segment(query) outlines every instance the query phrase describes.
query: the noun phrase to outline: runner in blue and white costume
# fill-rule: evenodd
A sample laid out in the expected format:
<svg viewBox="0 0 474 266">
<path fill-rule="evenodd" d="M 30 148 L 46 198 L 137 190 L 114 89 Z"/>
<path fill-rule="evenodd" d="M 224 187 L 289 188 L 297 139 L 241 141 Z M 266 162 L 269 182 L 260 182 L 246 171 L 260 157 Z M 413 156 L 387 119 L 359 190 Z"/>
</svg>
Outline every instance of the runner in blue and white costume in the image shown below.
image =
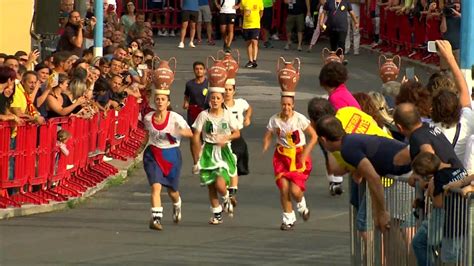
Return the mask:
<svg viewBox="0 0 474 266">
<path fill-rule="evenodd" d="M 181 198 L 178 190 L 180 173 L 182 162 L 181 153 L 179 147 L 181 138 L 186 137 L 190 138 L 193 134 L 186 121 L 182 116 L 177 113 L 168 110 L 170 104 L 169 89 L 157 89 L 155 93 L 154 101 L 156 105 L 156 111 L 148 113 L 144 119 L 145 128 L 149 131 L 149 139 L 143 157 L 144 168 L 151 188 L 151 209 L 152 217 L 149 225 L 150 229 L 157 230 L 162 230 L 163 207 L 160 194 L 163 186 L 167 188 L 170 197 L 173 203 L 173 222 L 178 223 L 181 219 Z"/>
</svg>

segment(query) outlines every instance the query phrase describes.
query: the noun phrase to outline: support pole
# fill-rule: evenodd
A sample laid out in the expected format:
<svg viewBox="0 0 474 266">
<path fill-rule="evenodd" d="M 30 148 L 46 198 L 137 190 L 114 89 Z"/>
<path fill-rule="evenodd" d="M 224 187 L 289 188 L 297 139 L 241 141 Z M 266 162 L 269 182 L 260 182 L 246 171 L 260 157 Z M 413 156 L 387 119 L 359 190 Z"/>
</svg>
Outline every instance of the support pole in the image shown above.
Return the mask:
<svg viewBox="0 0 474 266">
<path fill-rule="evenodd" d="M 103 24 L 104 20 L 103 7 L 103 0 L 95 0 L 95 4 L 94 8 L 95 16 L 97 20 L 97 22 L 95 26 L 94 35 L 94 56 L 103 56 Z"/>
<path fill-rule="evenodd" d="M 464 75 L 467 82 L 469 91 L 472 96 L 473 79 L 472 81 L 472 68 L 474 64 L 474 0 L 462 0 L 461 9 L 462 18 L 461 19 L 461 43 L 460 48 L 461 56 L 461 69 Z"/>
</svg>

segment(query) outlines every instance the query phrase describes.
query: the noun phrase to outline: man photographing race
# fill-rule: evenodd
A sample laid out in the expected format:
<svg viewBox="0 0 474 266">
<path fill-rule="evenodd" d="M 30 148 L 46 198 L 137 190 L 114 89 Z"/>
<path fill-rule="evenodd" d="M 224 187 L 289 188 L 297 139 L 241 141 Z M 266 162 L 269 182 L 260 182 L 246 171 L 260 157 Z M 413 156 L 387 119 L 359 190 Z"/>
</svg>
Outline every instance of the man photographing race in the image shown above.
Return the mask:
<svg viewBox="0 0 474 266">
<path fill-rule="evenodd" d="M 73 54 L 78 56 L 82 56 L 84 38 L 92 38 L 94 27 L 96 24 L 96 20 L 95 16 L 90 19 L 81 19 L 80 11 L 72 11 L 69 15 L 68 21 L 65 27 L 64 33 L 60 37 L 57 48 L 57 51 L 67 51 Z"/>
</svg>

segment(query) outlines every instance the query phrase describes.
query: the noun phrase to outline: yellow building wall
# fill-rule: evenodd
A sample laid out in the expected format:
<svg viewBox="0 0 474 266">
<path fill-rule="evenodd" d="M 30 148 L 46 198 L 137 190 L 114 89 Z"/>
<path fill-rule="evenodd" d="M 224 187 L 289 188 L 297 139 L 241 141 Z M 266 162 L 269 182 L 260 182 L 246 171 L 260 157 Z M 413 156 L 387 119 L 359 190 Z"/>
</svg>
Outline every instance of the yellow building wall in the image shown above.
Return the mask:
<svg viewBox="0 0 474 266">
<path fill-rule="evenodd" d="M 0 53 L 13 54 L 18 50 L 22 50 L 28 52 L 31 50 L 31 45 L 30 28 L 33 12 L 34 0 L 0 0 Z M 41 0 L 44 1 L 48 0 Z"/>
</svg>

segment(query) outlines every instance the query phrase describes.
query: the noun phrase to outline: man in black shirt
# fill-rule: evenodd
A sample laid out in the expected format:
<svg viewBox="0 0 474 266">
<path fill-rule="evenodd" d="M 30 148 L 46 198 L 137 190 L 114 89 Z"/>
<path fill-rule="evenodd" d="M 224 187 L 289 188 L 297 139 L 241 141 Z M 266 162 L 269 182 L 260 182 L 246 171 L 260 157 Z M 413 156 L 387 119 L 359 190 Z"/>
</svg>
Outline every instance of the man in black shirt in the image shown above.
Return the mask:
<svg viewBox="0 0 474 266">
<path fill-rule="evenodd" d="M 69 18 L 68 22 L 65 27 L 64 32 L 61 36 L 58 43 L 57 51 L 67 51 L 71 53 L 80 57 L 82 56 L 84 38 L 86 34 L 88 38 L 92 38 L 92 34 L 94 27 L 96 23 L 96 18 L 92 17 L 89 21 L 87 27 L 87 31 L 84 31 L 84 20 L 82 20 L 79 11 L 73 11 L 69 13 Z"/>
<path fill-rule="evenodd" d="M 410 156 L 413 160 L 421 151 L 430 152 L 437 155 L 443 163 L 448 164 L 455 168 L 463 168 L 462 162 L 458 158 L 455 153 L 452 144 L 447 139 L 440 129 L 435 126 L 426 123 L 422 123 L 420 115 L 414 105 L 409 103 L 405 103 L 397 106 L 394 115 L 394 120 L 400 132 L 409 139 L 410 151 Z"/>
<path fill-rule="evenodd" d="M 206 71 L 204 63 L 197 61 L 193 65 L 194 75 L 195 73 L 195 78 L 187 82 L 186 85 L 184 94 L 185 94 L 183 106 L 183 109 L 187 110 L 187 119 L 188 125 L 192 125 L 199 114 L 203 110 L 208 107 L 207 98 L 208 86 L 208 82 L 206 76 Z"/>
<path fill-rule="evenodd" d="M 357 31 L 359 27 L 359 23 L 356 14 L 352 10 L 351 3 L 347 0 L 328 0 L 325 4 L 323 8 L 324 10 L 320 17 L 320 24 L 323 31 L 328 30 L 330 39 L 331 50 L 335 51 L 340 47 L 344 52 L 345 46 L 345 42 L 348 29 L 347 16 L 348 11 L 353 21 L 354 27 L 354 31 Z M 324 22 L 327 17 L 327 26 Z"/>
<path fill-rule="evenodd" d="M 293 29 L 296 28 L 298 39 L 298 51 L 302 51 L 302 46 L 303 36 L 305 24 L 305 13 L 306 17 L 310 17 L 310 0 L 284 0 L 284 3 L 288 5 L 288 15 L 286 19 L 286 25 L 287 43 L 284 50 L 289 50 L 291 43 L 291 34 Z"/>
<path fill-rule="evenodd" d="M 317 121 L 316 130 L 321 144 L 327 151 L 332 152 L 334 156 L 339 152 L 346 165 L 346 169 L 336 169 L 337 174 L 341 175 L 348 171 L 356 172 L 356 176 L 362 176 L 366 181 L 370 190 L 373 199 L 375 214 L 374 219 L 380 230 L 384 231 L 388 226 L 389 218 L 385 208 L 383 187 L 380 178 L 388 174 L 399 175 L 409 172 L 410 168 L 406 144 L 395 140 L 377 136 L 358 134 L 346 134 L 341 122 L 333 116 L 324 116 Z"/>
</svg>

